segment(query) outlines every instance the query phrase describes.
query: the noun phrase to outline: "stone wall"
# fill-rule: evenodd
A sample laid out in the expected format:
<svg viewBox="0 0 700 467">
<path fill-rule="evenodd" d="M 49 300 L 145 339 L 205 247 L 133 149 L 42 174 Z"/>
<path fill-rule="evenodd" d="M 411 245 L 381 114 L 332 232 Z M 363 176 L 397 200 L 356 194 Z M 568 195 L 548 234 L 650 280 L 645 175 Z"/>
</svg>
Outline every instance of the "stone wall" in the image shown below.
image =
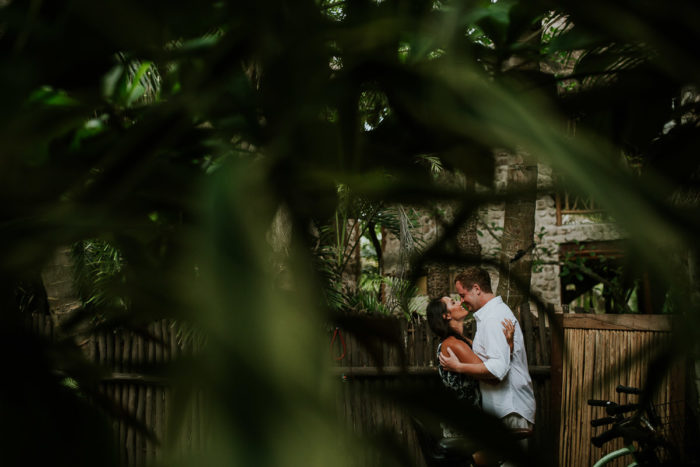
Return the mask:
<svg viewBox="0 0 700 467">
<path fill-rule="evenodd" d="M 553 185 L 551 168 L 538 163 L 538 188 L 541 192 L 536 201 L 534 251 L 535 259 L 544 263 L 532 273 L 531 291 L 547 304 L 561 305 L 561 282 L 559 276 L 559 247 L 562 243 L 618 240 L 626 237 L 613 222 L 596 222 L 583 216 L 564 216 L 561 226 L 556 226 L 556 209 L 554 191 L 547 188 Z M 482 206 L 478 212 L 478 239 L 484 259 L 497 260 L 501 249 L 501 236 L 504 223 L 504 203 L 495 203 Z M 498 151 L 495 155 L 495 190 L 500 191 L 505 190 L 509 165 L 526 163 L 521 156 Z M 399 239 L 387 233 L 382 240 L 386 274 L 394 274 L 398 271 L 399 253 Z M 426 246 L 435 241 L 440 229 L 433 215 L 426 214 L 420 217 L 420 227 L 416 234 L 420 237 Z M 442 286 L 444 271 L 440 275 L 436 272 L 427 278 L 428 290 L 436 290 Z M 499 273 L 496 268 L 487 267 L 491 275 L 493 290 L 498 289 Z M 449 206 L 444 206 L 445 218 L 450 219 L 451 211 Z"/>
<path fill-rule="evenodd" d="M 553 189 L 550 193 L 547 188 L 552 186 L 552 169 L 544 165 L 538 163 L 538 188 L 541 192 L 536 201 L 534 250 L 535 258 L 545 263 L 532 274 L 531 291 L 546 303 L 561 305 L 561 292 L 558 261 L 559 257 L 559 245 L 570 242 L 603 241 L 623 239 L 624 235 L 614 223 L 598 223 L 579 216 L 564 217 L 561 227 L 556 225 L 556 207 Z M 504 203 L 485 205 L 479 210 L 482 250 L 485 258 L 497 259 L 500 251 L 500 236 L 504 223 Z M 495 183 L 496 190 L 505 190 L 508 165 L 524 163 L 521 156 L 500 152 L 495 155 L 496 164 Z M 498 285 L 498 270 L 491 268 L 492 286 L 495 290 Z"/>
</svg>

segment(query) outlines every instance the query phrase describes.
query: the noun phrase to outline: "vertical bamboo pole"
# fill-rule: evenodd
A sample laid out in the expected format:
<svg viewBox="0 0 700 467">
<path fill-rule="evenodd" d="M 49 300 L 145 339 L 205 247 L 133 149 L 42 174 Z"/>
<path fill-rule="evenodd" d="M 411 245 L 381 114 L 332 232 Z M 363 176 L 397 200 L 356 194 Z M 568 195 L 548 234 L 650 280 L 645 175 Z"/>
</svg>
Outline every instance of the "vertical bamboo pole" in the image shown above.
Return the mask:
<svg viewBox="0 0 700 467">
<path fill-rule="evenodd" d="M 130 371 L 132 366 L 131 362 L 132 350 L 132 344 L 131 333 L 126 330 L 121 331 L 122 339 L 122 368 L 126 371 Z M 122 398 L 127 412 L 130 417 L 134 417 L 136 410 L 136 401 L 135 386 L 133 383 L 123 384 L 123 389 Z M 126 434 L 125 447 L 128 465 L 134 465 L 134 429 L 130 422 L 126 426 Z"/>
<path fill-rule="evenodd" d="M 163 427 L 166 433 L 176 428 L 181 432 L 182 426 L 178 427 L 172 427 L 171 424 L 173 423 L 171 415 L 175 409 L 173 406 L 172 387 L 167 387 L 165 391 Z M 161 328 L 161 332 L 163 343 L 163 362 L 166 363 L 170 362 L 172 358 L 170 346 L 170 330 L 168 321 L 164 319 L 159 322 Z M 172 447 L 172 454 L 176 453 L 181 454 L 182 443 L 178 441 L 177 431 L 175 431 L 176 434 L 174 439 L 169 441 L 168 446 Z M 183 410 L 187 408 L 184 406 Z"/>
<path fill-rule="evenodd" d="M 155 359 L 155 363 L 158 364 L 163 362 L 163 355 L 162 334 L 161 327 L 159 322 L 155 322 L 153 325 L 153 335 L 155 344 L 154 347 Z"/>
<path fill-rule="evenodd" d="M 569 423 L 571 428 L 579 426 L 580 421 L 579 419 L 578 404 L 584 383 L 582 379 L 580 362 L 581 350 L 586 347 L 582 346 L 583 341 L 580 330 L 576 329 L 571 329 L 571 350 L 569 364 L 571 377 L 568 383 L 569 389 Z M 571 455 L 570 465 L 577 466 L 580 457 L 579 448 L 579 430 L 574 430 L 569 434 L 571 446 Z"/>
<path fill-rule="evenodd" d="M 191 394 L 189 403 L 190 417 L 190 422 L 187 428 L 188 435 L 190 442 L 190 447 L 189 452 L 192 453 L 197 449 L 198 445 L 198 436 L 197 438 L 198 431 L 195 429 L 198 415 L 198 401 L 197 394 L 198 390 L 195 387 Z M 193 333 L 192 350 L 192 356 L 197 359 L 199 347 L 198 336 Z"/>
<path fill-rule="evenodd" d="M 190 453 L 198 449 L 199 449 L 199 441 L 197 425 L 198 420 L 199 416 L 199 408 L 198 391 L 199 390 L 195 389 L 192 394 L 191 401 L 191 422 L 189 428 L 191 442 Z M 196 345 L 195 350 L 196 352 Z"/>
<path fill-rule="evenodd" d="M 48 340 L 53 341 L 54 339 L 54 330 L 53 323 L 52 319 L 50 315 L 43 315 L 44 319 L 44 326 L 43 330 L 44 334 Z"/>
<path fill-rule="evenodd" d="M 382 353 L 384 361 L 384 366 L 390 366 L 394 365 L 394 361 L 395 347 L 392 342 L 382 339 L 382 343 L 383 351 Z"/>
<path fill-rule="evenodd" d="M 434 334 L 428 327 L 426 322 L 424 328 L 426 331 L 426 341 L 427 345 L 425 354 L 433 365 L 434 366 L 438 364 L 436 354 L 436 350 L 439 342 L 437 338 Z"/>
<path fill-rule="evenodd" d="M 153 384 L 149 384 L 146 388 L 145 403 L 145 424 L 153 431 L 156 436 L 160 436 L 155 430 L 154 416 L 153 412 L 154 408 L 154 399 L 157 392 L 156 390 L 154 394 Z M 154 363 L 155 357 L 153 340 L 150 338 L 153 328 L 151 324 L 147 328 L 147 332 L 148 338 L 145 342 L 146 352 L 146 361 L 148 364 L 148 370 L 152 371 L 151 367 Z M 155 451 L 157 448 L 154 442 L 150 441 L 147 441 L 146 448 L 146 464 L 149 465 L 155 461 Z"/>
<path fill-rule="evenodd" d="M 407 364 L 410 366 L 416 365 L 415 354 L 415 335 L 416 321 L 412 321 L 408 323 L 406 331 L 407 333 L 406 338 Z"/>
<path fill-rule="evenodd" d="M 623 352 L 625 351 L 623 343 L 626 337 L 629 332 L 616 330 L 601 330 L 597 331 L 606 338 L 606 347 L 613 356 L 613 360 L 604 362 L 608 364 L 606 369 L 617 368 L 617 371 L 611 374 L 608 370 L 609 377 L 605 384 L 605 399 L 619 402 L 620 398 L 615 389 L 620 382 L 626 378 L 626 373 L 629 374 L 628 370 L 624 370 L 624 362 L 625 356 Z M 611 450 L 618 449 L 623 447 L 623 442 L 616 440 L 609 444 Z"/>
<path fill-rule="evenodd" d="M 577 329 L 574 331 L 576 346 L 576 350 L 572 355 L 572 367 L 573 373 L 572 382 L 572 408 L 573 420 L 572 427 L 577 427 L 581 426 L 582 411 L 580 404 L 584 390 L 582 386 L 582 378 L 580 361 L 579 358 L 585 343 L 584 331 Z M 574 430 L 574 454 L 573 461 L 576 466 L 581 456 L 581 430 Z"/>
<path fill-rule="evenodd" d="M 573 378 L 573 374 L 571 360 L 571 356 L 574 352 L 575 344 L 575 335 L 571 335 L 573 331 L 566 331 L 567 336 L 566 340 L 568 347 L 565 357 L 565 366 L 564 389 L 562 394 L 562 398 L 566 408 L 562 414 L 562 428 L 565 434 L 564 439 L 565 444 L 562 447 L 565 461 L 561 465 L 572 465 L 568 460 L 572 453 L 572 439 L 569 431 L 569 427 L 574 425 L 568 419 L 571 413 L 571 409 L 573 405 L 573 396 L 571 393 L 571 382 Z"/>
<path fill-rule="evenodd" d="M 173 399 L 171 387 L 166 387 L 164 391 L 163 418 L 163 427 L 166 434 L 174 428 L 181 428 L 179 427 L 171 427 L 172 420 L 171 415 L 174 408 L 172 404 Z M 163 342 L 163 363 L 170 362 L 171 359 L 169 343 L 169 335 L 168 322 L 164 319 L 159 322 L 161 329 L 161 334 Z M 177 452 L 176 438 L 172 440 L 166 440 L 167 445 L 172 448 L 172 452 Z"/>
<path fill-rule="evenodd" d="M 576 328 L 573 332 L 575 347 L 572 346 L 572 360 L 571 364 L 573 372 L 572 383 L 574 383 L 572 387 L 572 406 L 571 411 L 572 427 L 581 427 L 583 424 L 583 410 L 581 406 L 581 401 L 585 392 L 589 389 L 586 385 L 581 365 L 580 359 L 585 350 L 585 344 L 586 340 L 584 335 L 585 331 Z M 582 455 L 581 430 L 575 430 L 573 440 L 573 461 L 576 466 Z"/>
<path fill-rule="evenodd" d="M 111 332 L 113 340 L 114 352 L 114 358 L 111 363 L 113 372 L 122 372 L 122 358 L 123 346 L 122 344 L 123 338 L 121 330 L 120 330 L 116 332 Z"/>
<path fill-rule="evenodd" d="M 356 425 L 359 434 L 365 434 L 366 432 L 365 405 L 362 401 L 366 400 L 364 392 L 366 380 L 364 379 L 356 379 L 354 383 L 356 387 L 355 401 L 353 407 L 355 414 L 357 424 Z"/>
<path fill-rule="evenodd" d="M 199 449 L 203 450 L 203 451 L 207 449 L 207 438 L 203 428 L 205 427 L 204 423 L 207 418 L 208 413 L 207 408 L 205 405 L 204 389 L 200 389 L 197 393 L 199 403 L 198 422 L 197 426 L 199 442 Z"/>
<path fill-rule="evenodd" d="M 145 353 L 143 337 L 140 335 L 134 335 L 133 340 L 135 349 L 134 368 L 142 374 L 144 373 L 144 367 Z M 137 404 L 136 414 L 138 421 L 147 427 L 145 416 L 145 407 L 146 385 L 141 384 L 136 386 L 137 392 Z M 145 464 L 146 442 L 146 438 L 145 433 L 138 432 L 135 445 L 136 451 L 135 459 L 136 465 L 141 466 Z"/>
<path fill-rule="evenodd" d="M 166 320 L 161 320 L 160 324 L 162 328 L 163 350 L 163 358 L 164 362 L 169 362 L 172 360 L 172 356 L 170 344 L 170 336 L 171 334 L 169 325 Z"/>
<path fill-rule="evenodd" d="M 620 354 L 620 358 L 619 363 L 623 365 L 623 368 L 627 368 L 620 384 L 624 384 L 630 386 L 636 386 L 638 383 L 633 376 L 632 368 L 629 366 L 631 362 L 630 359 L 631 354 L 634 350 L 631 345 L 635 333 L 631 332 L 624 332 L 620 339 L 620 346 L 619 350 Z M 623 403 L 627 403 L 626 399 Z"/>
<path fill-rule="evenodd" d="M 111 330 L 105 330 L 102 335 L 102 337 L 104 344 L 104 356 L 103 365 L 105 369 L 110 372 L 113 372 L 114 350 L 114 336 Z M 116 409 L 120 410 L 117 388 L 117 383 L 113 382 L 110 382 L 105 385 L 107 397 Z M 113 421 L 113 429 L 117 442 L 117 446 L 120 459 L 121 457 L 121 453 L 119 439 L 121 421 L 119 417 L 116 417 Z"/>
<path fill-rule="evenodd" d="M 426 352 L 427 342 L 425 321 L 420 321 L 420 326 L 416 327 L 415 339 L 416 353 L 416 363 L 421 366 L 432 365 L 432 360 L 427 359 Z"/>
<path fill-rule="evenodd" d="M 555 459 L 561 462 L 562 456 L 562 444 L 563 439 L 562 430 L 562 384 L 564 377 L 564 357 L 563 353 L 564 347 L 564 314 L 558 314 L 553 316 L 554 321 L 551 324 L 551 350 L 550 356 L 551 368 L 550 372 L 551 378 L 551 385 L 550 402 L 551 406 L 550 419 L 553 427 L 552 431 L 555 435 Z"/>
<path fill-rule="evenodd" d="M 170 323 L 168 327 L 169 338 L 170 352 L 170 356 L 171 360 L 175 360 L 178 356 L 177 337 L 177 330 L 174 323 Z"/>
<path fill-rule="evenodd" d="M 175 454 L 177 450 L 177 430 L 173 427 L 170 426 L 171 421 L 172 401 L 172 389 L 167 386 L 163 388 L 163 401 L 161 417 L 162 415 L 162 423 L 164 434 L 165 444 L 168 448 L 168 452 L 164 453 L 170 456 Z M 174 440 L 169 438 L 169 433 L 171 432 L 175 434 Z"/>
<path fill-rule="evenodd" d="M 163 459 L 163 455 L 165 440 L 165 433 L 163 423 L 163 411 L 164 387 L 158 387 L 154 389 L 155 408 L 154 421 L 155 431 L 160 440 L 160 444 L 155 451 L 156 462 L 161 462 Z M 163 360 L 162 351 L 162 345 L 161 341 L 162 335 L 160 323 L 157 321 L 152 324 L 152 331 L 154 339 L 153 349 L 155 366 L 159 368 Z"/>
<path fill-rule="evenodd" d="M 122 414 L 125 409 L 125 401 L 123 397 L 123 382 L 112 382 L 113 399 L 115 404 L 118 407 L 120 415 L 118 419 L 117 429 L 114 435 L 118 434 L 118 445 L 120 462 L 126 462 L 124 447 L 125 449 L 125 425 Z M 108 330 L 107 333 L 109 341 L 109 345 L 111 352 L 109 364 L 109 368 L 112 373 L 120 371 L 121 367 L 121 333 L 113 330 Z"/>
<path fill-rule="evenodd" d="M 397 364 L 403 364 L 408 365 L 408 320 L 403 319 L 399 321 L 400 326 L 401 344 L 400 351 L 397 356 L 398 358 Z"/>
<path fill-rule="evenodd" d="M 353 335 L 354 359 L 354 363 L 356 367 L 363 367 L 367 365 L 367 353 L 365 348 L 361 346 L 360 341 L 356 335 Z"/>
<path fill-rule="evenodd" d="M 340 330 L 343 334 L 346 345 L 346 355 L 343 361 L 347 366 L 351 368 L 355 364 L 354 353 L 354 343 L 352 334 L 345 332 L 342 328 Z"/>
<path fill-rule="evenodd" d="M 29 319 L 30 319 L 31 329 L 33 334 L 40 335 L 41 326 L 42 320 L 42 315 L 37 313 L 31 315 Z"/>
<path fill-rule="evenodd" d="M 535 361 L 535 351 L 533 339 L 532 319 L 530 313 L 529 302 L 526 301 L 520 305 L 520 314 L 521 328 L 524 335 L 525 345 L 526 348 L 527 362 L 532 365 Z"/>
<path fill-rule="evenodd" d="M 96 343 L 96 350 L 95 363 L 101 366 L 103 365 L 105 358 L 105 351 L 106 353 L 104 335 L 101 333 L 95 333 L 94 335 Z"/>
<path fill-rule="evenodd" d="M 97 359 L 97 348 L 96 337 L 93 333 L 88 336 L 87 347 L 87 359 L 91 362 L 96 363 Z"/>
<path fill-rule="evenodd" d="M 561 363 L 561 390 L 559 400 L 560 403 L 558 409 L 560 412 L 559 435 L 560 443 L 559 452 L 560 460 L 559 465 L 563 466 L 568 465 L 568 455 L 570 450 L 569 443 L 569 433 L 567 429 L 568 423 L 567 418 L 569 410 L 569 405 L 570 401 L 568 384 L 570 380 L 570 365 L 568 359 L 570 352 L 571 339 L 568 330 L 564 329 L 560 354 L 562 356 Z M 563 352 L 564 348 L 563 342 L 567 343 L 566 352 Z"/>
<path fill-rule="evenodd" d="M 541 365 L 550 365 L 549 350 L 550 346 L 547 337 L 547 325 L 546 318 L 547 312 L 543 309 L 538 309 L 538 324 L 539 346 L 541 358 Z M 548 308 L 549 312 L 553 312 L 553 308 L 550 304 Z"/>
</svg>

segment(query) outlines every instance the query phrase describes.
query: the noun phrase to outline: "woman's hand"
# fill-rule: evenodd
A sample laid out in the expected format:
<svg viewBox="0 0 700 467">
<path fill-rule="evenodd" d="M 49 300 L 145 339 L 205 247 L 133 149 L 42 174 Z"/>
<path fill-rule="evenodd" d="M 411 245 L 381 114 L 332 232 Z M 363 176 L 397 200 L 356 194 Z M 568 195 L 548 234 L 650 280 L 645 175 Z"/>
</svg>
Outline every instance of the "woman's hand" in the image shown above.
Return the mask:
<svg viewBox="0 0 700 467">
<path fill-rule="evenodd" d="M 449 355 L 447 357 L 440 353 L 439 358 L 439 362 L 443 369 L 449 371 L 457 371 L 457 366 L 461 363 L 451 348 L 447 347 L 447 351 Z"/>
<path fill-rule="evenodd" d="M 509 345 L 511 354 L 512 354 L 513 350 L 514 333 L 515 327 L 515 323 L 510 320 L 506 319 L 502 321 L 503 328 L 504 326 L 503 332 L 506 338 Z"/>
</svg>

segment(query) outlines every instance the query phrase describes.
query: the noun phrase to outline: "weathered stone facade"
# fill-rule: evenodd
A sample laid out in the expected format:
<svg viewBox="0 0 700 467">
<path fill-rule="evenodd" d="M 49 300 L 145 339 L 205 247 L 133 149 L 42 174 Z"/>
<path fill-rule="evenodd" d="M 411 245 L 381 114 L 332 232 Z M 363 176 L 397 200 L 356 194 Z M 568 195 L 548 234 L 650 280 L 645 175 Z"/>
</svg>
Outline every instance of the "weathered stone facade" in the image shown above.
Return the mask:
<svg viewBox="0 0 700 467">
<path fill-rule="evenodd" d="M 553 186 L 553 176 L 551 168 L 538 163 L 537 187 L 540 193 L 536 200 L 535 216 L 534 257 L 541 264 L 532 272 L 531 285 L 531 292 L 544 302 L 556 306 L 561 305 L 561 287 L 559 261 L 559 248 L 562 244 L 574 242 L 608 241 L 624 239 L 625 235 L 616 224 L 609 222 L 595 222 L 582 216 L 563 216 L 562 225 L 557 225 L 557 213 L 554 190 L 547 190 Z M 501 238 L 505 215 L 503 203 L 495 203 L 482 206 L 478 211 L 478 218 L 476 222 L 478 246 L 473 245 L 473 250 L 479 252 L 484 259 L 497 261 L 501 251 Z M 423 292 L 432 297 L 447 292 L 454 292 L 454 286 L 445 287 L 445 277 L 451 280 L 455 273 L 448 268 L 437 265 L 428 267 L 427 289 Z M 524 164 L 522 157 L 504 152 L 496 152 L 495 157 L 495 189 L 500 192 L 507 188 L 508 167 L 513 164 Z M 399 255 L 399 240 L 391 235 L 386 235 L 383 239 L 385 266 L 385 272 L 391 274 L 397 270 Z M 439 228 L 435 218 L 427 214 L 421 217 L 419 234 L 426 246 L 435 241 Z M 499 271 L 493 267 L 486 267 L 491 274 L 493 290 L 497 290 L 499 281 Z M 450 218 L 450 211 L 448 207 L 446 217 Z"/>
<path fill-rule="evenodd" d="M 554 195 L 553 191 L 548 193 L 547 188 L 553 185 L 551 168 L 538 163 L 538 189 L 541 193 L 536 199 L 535 222 L 535 258 L 545 263 L 532 273 L 531 286 L 532 293 L 537 295 L 543 302 L 555 305 L 561 305 L 561 290 L 559 274 L 559 246 L 564 243 L 574 242 L 603 241 L 624 239 L 624 235 L 615 223 L 598 223 L 576 216 L 565 217 L 561 225 L 557 225 L 557 215 Z M 481 235 L 480 240 L 485 258 L 497 259 L 501 249 L 500 232 L 504 223 L 504 205 L 500 203 L 483 206 L 479 211 Z M 497 190 L 505 190 L 509 164 L 523 163 L 519 157 L 505 153 L 497 153 L 496 161 L 495 186 Z M 495 290 L 498 285 L 498 272 L 491 267 L 492 286 Z"/>
</svg>

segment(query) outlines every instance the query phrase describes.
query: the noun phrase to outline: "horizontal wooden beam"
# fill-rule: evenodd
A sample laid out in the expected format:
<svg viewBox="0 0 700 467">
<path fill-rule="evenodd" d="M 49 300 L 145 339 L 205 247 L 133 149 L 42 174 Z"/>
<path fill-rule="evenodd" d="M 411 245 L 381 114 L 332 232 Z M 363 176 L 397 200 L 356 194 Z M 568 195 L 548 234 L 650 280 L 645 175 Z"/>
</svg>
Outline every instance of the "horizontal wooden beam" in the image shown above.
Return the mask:
<svg viewBox="0 0 700 467">
<path fill-rule="evenodd" d="M 672 316 L 668 315 L 626 314 L 563 314 L 563 328 L 568 329 L 591 329 L 614 330 L 645 331 L 654 331 L 667 332 L 671 330 Z"/>
<path fill-rule="evenodd" d="M 354 377 L 352 376 L 362 377 L 401 376 L 428 376 L 437 374 L 437 367 L 433 366 L 409 366 L 404 368 L 396 366 L 389 366 L 381 367 L 373 366 L 341 367 L 332 367 L 333 374 L 339 376 Z M 529 373 L 533 376 L 549 376 L 551 368 L 549 365 L 529 366 Z"/>
<path fill-rule="evenodd" d="M 350 367 L 345 366 L 341 367 L 333 367 L 332 371 L 335 375 L 352 377 L 353 376 L 400 376 L 409 375 L 420 376 L 437 374 L 437 367 L 431 366 L 409 366 L 404 368 L 397 366 L 386 366 L 382 367 L 372 366 L 354 366 Z"/>
<path fill-rule="evenodd" d="M 140 374 L 115 372 L 101 378 L 102 382 L 122 382 L 137 383 L 150 384 L 165 385 L 170 383 L 172 381 L 167 378 L 157 376 Z"/>
<path fill-rule="evenodd" d="M 173 379 L 159 376 L 133 373 L 128 373 L 114 372 L 100 377 L 99 381 L 103 383 L 108 382 L 113 382 L 117 383 L 121 382 L 132 383 L 152 384 L 157 385 L 167 385 L 171 383 Z M 52 372 L 57 376 L 65 378 L 69 375 L 65 372 L 60 370 L 56 370 Z"/>
<path fill-rule="evenodd" d="M 560 213 L 565 214 L 586 214 L 601 213 L 605 212 L 604 210 L 600 209 L 561 209 Z"/>
</svg>

